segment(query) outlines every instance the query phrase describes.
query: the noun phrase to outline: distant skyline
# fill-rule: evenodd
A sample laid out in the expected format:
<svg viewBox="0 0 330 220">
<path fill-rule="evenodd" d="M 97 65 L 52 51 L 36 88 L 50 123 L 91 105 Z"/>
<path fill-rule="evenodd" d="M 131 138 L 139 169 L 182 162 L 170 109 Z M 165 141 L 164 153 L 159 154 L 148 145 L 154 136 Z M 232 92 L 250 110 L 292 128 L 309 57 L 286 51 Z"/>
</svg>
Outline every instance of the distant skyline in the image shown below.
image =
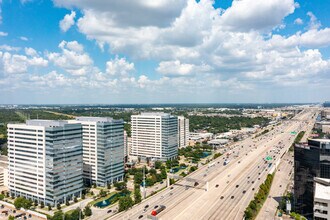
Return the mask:
<svg viewBox="0 0 330 220">
<path fill-rule="evenodd" d="M 330 22 L 329 16 L 330 5 L 327 1 L 289 0 L 221 0 L 217 1 L 205 0 L 95 0 L 56 0 L 50 1 L 32 0 L 0 1 L 0 104 L 120 104 L 187 103 L 313 103 L 330 100 Z"/>
</svg>

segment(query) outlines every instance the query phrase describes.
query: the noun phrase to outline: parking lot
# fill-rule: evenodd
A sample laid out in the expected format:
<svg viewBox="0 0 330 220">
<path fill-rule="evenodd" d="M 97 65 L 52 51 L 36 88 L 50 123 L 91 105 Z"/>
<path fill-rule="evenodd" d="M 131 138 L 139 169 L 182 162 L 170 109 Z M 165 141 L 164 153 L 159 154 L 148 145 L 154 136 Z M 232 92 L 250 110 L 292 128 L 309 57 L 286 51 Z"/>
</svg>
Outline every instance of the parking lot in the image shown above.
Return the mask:
<svg viewBox="0 0 330 220">
<path fill-rule="evenodd" d="M 37 216 L 24 211 L 18 210 L 12 207 L 4 205 L 5 204 L 0 204 L 0 220 L 7 220 L 9 216 L 14 216 L 16 220 L 17 219 L 21 219 L 38 220 L 45 220 L 45 218 L 39 217 Z"/>
</svg>

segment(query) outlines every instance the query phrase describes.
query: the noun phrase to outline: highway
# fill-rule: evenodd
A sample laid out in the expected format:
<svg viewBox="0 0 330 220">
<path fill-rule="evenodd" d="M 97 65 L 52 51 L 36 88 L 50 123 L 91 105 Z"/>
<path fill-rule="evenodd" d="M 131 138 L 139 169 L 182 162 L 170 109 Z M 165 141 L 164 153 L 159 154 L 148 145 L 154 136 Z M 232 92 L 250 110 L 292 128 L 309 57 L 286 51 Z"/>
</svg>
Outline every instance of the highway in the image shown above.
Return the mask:
<svg viewBox="0 0 330 220">
<path fill-rule="evenodd" d="M 276 126 L 266 134 L 256 138 L 251 137 L 237 143 L 230 148 L 230 164 L 223 166 L 225 155 L 214 160 L 215 166 L 208 168 L 207 164 L 188 176 L 194 178 L 209 182 L 209 190 L 205 191 L 205 185 L 200 184 L 196 187 L 193 187 L 194 183 L 186 181 L 186 178 L 177 182 L 174 186 L 163 191 L 135 206 L 126 212 L 122 212 L 110 217 L 109 219 L 146 219 L 155 206 L 163 205 L 167 208 L 156 216 L 160 219 L 242 219 L 244 214 L 244 210 L 253 198 L 255 193 L 274 165 L 290 146 L 296 136 L 289 133 L 293 131 L 307 130 L 308 121 L 310 121 L 316 110 L 306 109 L 294 117 L 294 119 L 285 121 L 281 124 Z M 268 155 L 274 159 L 267 163 L 263 160 Z M 144 211 L 146 205 L 150 206 Z M 105 215 L 104 218 L 109 217 Z"/>
</svg>

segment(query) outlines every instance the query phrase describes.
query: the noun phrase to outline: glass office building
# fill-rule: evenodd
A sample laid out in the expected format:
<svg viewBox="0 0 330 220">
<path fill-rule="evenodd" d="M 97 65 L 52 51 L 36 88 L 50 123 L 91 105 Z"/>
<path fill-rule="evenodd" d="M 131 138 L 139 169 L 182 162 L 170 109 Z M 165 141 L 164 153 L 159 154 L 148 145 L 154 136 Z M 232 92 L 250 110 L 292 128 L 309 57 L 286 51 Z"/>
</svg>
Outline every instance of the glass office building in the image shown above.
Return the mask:
<svg viewBox="0 0 330 220">
<path fill-rule="evenodd" d="M 307 144 L 296 144 L 294 150 L 294 203 L 295 211 L 299 213 L 308 218 L 313 218 L 313 211 L 314 183 L 314 177 L 326 178 L 330 178 L 330 140 L 326 139 L 310 139 Z"/>
<path fill-rule="evenodd" d="M 80 124 L 69 124 L 65 121 L 37 120 L 29 120 L 24 124 L 8 124 L 8 156 L 9 160 L 8 171 L 8 183 L 11 194 L 28 198 L 41 203 L 53 205 L 67 201 L 80 196 L 83 189 L 82 168 L 83 170 L 82 155 L 82 128 Z"/>
</svg>

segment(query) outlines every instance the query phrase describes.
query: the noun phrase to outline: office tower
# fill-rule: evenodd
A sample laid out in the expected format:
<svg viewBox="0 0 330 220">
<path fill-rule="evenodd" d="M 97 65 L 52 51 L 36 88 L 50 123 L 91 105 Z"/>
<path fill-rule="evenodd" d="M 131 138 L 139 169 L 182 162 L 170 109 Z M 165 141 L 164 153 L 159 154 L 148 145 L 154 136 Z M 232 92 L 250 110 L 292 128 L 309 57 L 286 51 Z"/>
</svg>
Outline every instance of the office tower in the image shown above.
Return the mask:
<svg viewBox="0 0 330 220">
<path fill-rule="evenodd" d="M 108 183 L 111 183 L 123 180 L 124 172 L 124 124 L 123 120 L 115 120 L 111 118 L 101 117 L 78 117 L 74 120 L 70 120 L 69 123 L 81 123 L 83 131 L 83 154 L 84 170 L 83 174 L 85 183 L 90 184 L 94 183 L 100 186 L 104 186 Z"/>
<path fill-rule="evenodd" d="M 178 116 L 178 133 L 179 141 L 178 139 L 179 148 L 182 148 L 188 146 L 189 136 L 189 119 L 187 119 L 183 116 Z"/>
<path fill-rule="evenodd" d="M 294 150 L 294 203 L 295 211 L 309 218 L 313 218 L 313 208 L 314 186 L 314 177 L 326 178 L 330 178 L 330 139 L 312 139 L 308 140 L 308 144 L 296 144 Z"/>
<path fill-rule="evenodd" d="M 178 121 L 177 117 L 166 113 L 154 113 L 142 113 L 139 115 L 131 115 L 132 135 L 132 144 L 131 155 L 136 156 L 143 160 L 158 160 L 167 161 L 165 160 L 176 158 L 178 153 Z"/>
<path fill-rule="evenodd" d="M 55 205 L 80 196 L 83 189 L 82 168 L 83 168 L 82 157 L 82 129 L 80 124 L 69 124 L 65 121 L 37 120 L 29 120 L 24 124 L 8 124 L 8 182 L 10 193 L 16 196 L 22 196 L 46 204 Z"/>
</svg>

